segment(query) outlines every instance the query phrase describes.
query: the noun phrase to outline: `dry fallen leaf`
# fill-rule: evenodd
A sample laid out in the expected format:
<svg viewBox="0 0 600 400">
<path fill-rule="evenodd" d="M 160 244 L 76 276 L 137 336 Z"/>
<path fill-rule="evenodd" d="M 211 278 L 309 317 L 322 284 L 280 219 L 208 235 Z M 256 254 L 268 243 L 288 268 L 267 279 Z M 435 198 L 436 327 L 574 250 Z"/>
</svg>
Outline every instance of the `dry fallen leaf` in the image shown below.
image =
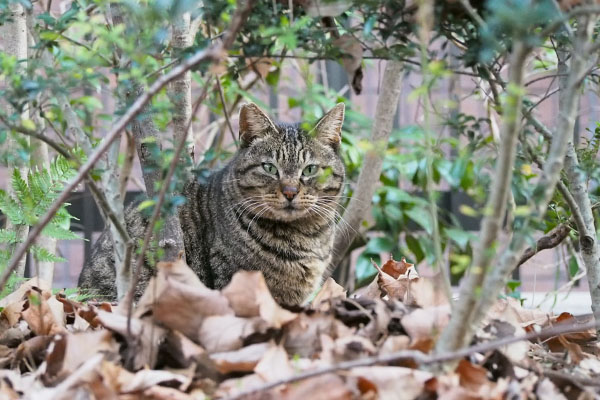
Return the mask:
<svg viewBox="0 0 600 400">
<path fill-rule="evenodd" d="M 194 341 L 199 342 L 200 329 L 205 318 L 214 315 L 225 315 L 234 313 L 229 306 L 227 299 L 218 291 L 209 289 L 203 285 L 198 277 L 181 259 L 175 262 L 162 262 L 157 265 L 157 276 L 151 279 L 141 299 L 134 315 L 138 317 L 145 315 L 151 311 L 153 319 L 168 328 L 180 331 Z"/>
<path fill-rule="evenodd" d="M 21 314 L 24 320 L 26 321 L 33 332 L 38 335 L 50 335 L 65 332 L 65 324 L 63 308 L 62 304 L 53 296 L 51 297 L 49 292 L 44 292 L 40 293 L 31 289 L 28 293 L 28 307 Z"/>
<path fill-rule="evenodd" d="M 270 326 L 277 329 L 296 318 L 296 314 L 284 309 L 276 303 L 270 293 L 263 276 L 260 271 L 242 271 L 236 273 L 229 284 L 222 291 L 223 295 L 227 298 L 236 316 L 241 317 L 260 317 Z"/>
<path fill-rule="evenodd" d="M 313 308 L 317 309 L 324 312 L 329 310 L 331 301 L 340 298 L 346 298 L 346 291 L 343 287 L 336 283 L 333 278 L 329 277 L 325 282 L 322 287 L 313 300 L 312 303 Z"/>
<path fill-rule="evenodd" d="M 264 356 L 269 349 L 274 345 L 270 343 L 260 343 L 248 346 L 247 346 L 235 351 L 215 353 L 211 354 L 210 358 L 214 363 L 217 369 L 220 373 L 225 374 L 232 372 L 252 372 L 258 363 Z"/>
<path fill-rule="evenodd" d="M 425 382 L 433 377 L 432 373 L 401 367 L 372 366 L 374 367 L 363 367 L 355 368 L 349 371 L 350 376 L 357 378 L 357 387 L 362 394 L 366 395 L 370 392 L 374 392 L 375 397 L 370 397 L 382 400 L 402 400 L 415 399 L 423 390 Z"/>
<path fill-rule="evenodd" d="M 106 330 L 100 330 L 80 333 L 57 335 L 50 346 L 46 358 L 47 366 L 46 375 L 52 379 L 58 378 L 61 379 L 73 372 L 81 365 L 90 358 L 96 354 L 101 353 L 110 358 L 118 359 L 118 351 L 119 347 L 111 332 Z"/>
<path fill-rule="evenodd" d="M 334 374 L 327 374 L 304 380 L 296 384 L 287 386 L 278 396 L 281 400 L 350 400 L 355 398 L 351 390 L 345 385 L 343 380 L 338 376 Z"/>
<path fill-rule="evenodd" d="M 209 353 L 231 351 L 241 348 L 245 338 L 257 332 L 264 333 L 268 328 L 262 319 L 258 317 L 252 318 L 240 318 L 233 315 L 224 315 L 222 316 L 211 316 L 206 318 L 203 323 L 199 333 L 199 341 L 202 345 Z"/>
</svg>

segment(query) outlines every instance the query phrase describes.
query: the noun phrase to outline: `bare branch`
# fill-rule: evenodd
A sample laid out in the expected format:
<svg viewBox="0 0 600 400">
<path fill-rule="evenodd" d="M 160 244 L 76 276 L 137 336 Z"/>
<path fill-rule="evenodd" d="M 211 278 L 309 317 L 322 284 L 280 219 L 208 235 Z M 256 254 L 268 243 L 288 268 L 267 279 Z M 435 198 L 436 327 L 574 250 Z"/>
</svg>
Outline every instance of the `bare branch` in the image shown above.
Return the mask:
<svg viewBox="0 0 600 400">
<path fill-rule="evenodd" d="M 538 239 L 535 246 L 527 248 L 521 257 L 518 263 L 518 267 L 524 263 L 538 253 L 543 250 L 553 248 L 559 245 L 568 235 L 571 229 L 568 223 L 562 223 L 549 232 L 545 235 Z"/>
<path fill-rule="evenodd" d="M 468 275 L 463 279 L 459 298 L 455 305 L 450 322 L 443 332 L 436 348 L 438 352 L 460 349 L 470 340 L 475 328 L 475 314 L 482 296 L 476 296 L 485 279 L 495 254 L 494 248 L 506 210 L 507 203 L 516 155 L 516 147 L 520 130 L 520 115 L 523 95 L 521 91 L 525 62 L 530 49 L 517 40 L 513 45 L 510 61 L 509 81 L 513 91 L 509 95 L 511 99 L 503 110 L 503 121 L 499 154 L 495 168 L 491 192 L 485 207 L 485 212 L 480 233 L 480 239 L 474 251 L 473 259 Z"/>
<path fill-rule="evenodd" d="M 340 363 L 330 366 L 303 372 L 299 374 L 244 391 L 223 400 L 237 400 L 253 394 L 267 391 L 281 385 L 292 383 L 330 373 L 361 367 L 407 360 L 411 360 L 420 365 L 430 365 L 459 359 L 475 353 L 482 353 L 500 348 L 513 343 L 537 339 L 544 339 L 570 333 L 583 332 L 597 328 L 600 324 L 593 321 L 582 324 L 559 324 L 552 327 L 538 331 L 533 331 L 524 335 L 508 336 L 499 339 L 450 352 L 429 355 L 419 351 L 411 350 L 404 350 L 384 355 L 373 356 Z"/>
<path fill-rule="evenodd" d="M 344 257 L 348 249 L 361 226 L 361 222 L 370 211 L 371 207 L 371 200 L 381 173 L 382 164 L 390 133 L 392 129 L 393 119 L 396 114 L 401 90 L 403 63 L 396 61 L 387 61 L 383 79 L 386 84 L 382 88 L 381 93 L 378 98 L 370 142 L 372 146 L 365 156 L 362 168 L 357 183 L 357 188 L 343 216 L 346 223 L 340 226 L 334 238 L 333 255 L 329 269 L 325 273 L 323 279 L 327 279 Z"/>
</svg>

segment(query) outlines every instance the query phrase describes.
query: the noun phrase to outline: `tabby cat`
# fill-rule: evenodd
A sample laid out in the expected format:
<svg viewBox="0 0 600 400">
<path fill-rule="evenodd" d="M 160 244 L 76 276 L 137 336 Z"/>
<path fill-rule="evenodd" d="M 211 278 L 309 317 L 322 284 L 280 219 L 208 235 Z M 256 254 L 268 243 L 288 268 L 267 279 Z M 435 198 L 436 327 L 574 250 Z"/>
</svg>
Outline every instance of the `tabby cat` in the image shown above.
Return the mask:
<svg viewBox="0 0 600 400">
<path fill-rule="evenodd" d="M 188 264 L 208 287 L 219 289 L 227 284 L 235 272 L 241 269 L 261 271 L 275 299 L 281 304 L 292 305 L 301 304 L 320 284 L 321 278 L 331 259 L 335 221 L 345 175 L 344 166 L 339 154 L 344 113 L 344 103 L 337 104 L 308 132 L 302 129 L 299 124 L 276 124 L 253 103 L 243 106 L 240 112 L 240 148 L 225 167 L 213 173 L 204 184 L 194 181 L 187 183 L 183 192 L 188 202 L 180 208 L 179 217 L 184 234 L 185 253 Z M 91 261 L 85 265 L 79 279 L 79 286 L 112 299 L 116 297 L 114 262 L 110 235 L 106 229 L 93 249 Z M 126 224 L 133 238 L 142 238 L 144 229 L 144 222 L 138 212 L 128 212 Z M 143 274 L 145 282 L 150 274 L 146 270 Z M 138 293 L 144 288 L 141 283 Z"/>
</svg>

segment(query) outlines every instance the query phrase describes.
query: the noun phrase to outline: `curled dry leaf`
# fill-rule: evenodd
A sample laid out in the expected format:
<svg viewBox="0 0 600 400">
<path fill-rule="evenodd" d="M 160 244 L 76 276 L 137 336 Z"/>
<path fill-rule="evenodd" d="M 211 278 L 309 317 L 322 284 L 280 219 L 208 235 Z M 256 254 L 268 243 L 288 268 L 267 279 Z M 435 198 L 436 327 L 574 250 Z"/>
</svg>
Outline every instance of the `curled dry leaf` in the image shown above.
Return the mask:
<svg viewBox="0 0 600 400">
<path fill-rule="evenodd" d="M 220 374 L 226 374 L 232 372 L 252 372 L 259 362 L 265 355 L 268 350 L 273 347 L 273 343 L 261 343 L 248 346 L 236 351 L 215 353 L 211 354 L 210 357 Z"/>
<path fill-rule="evenodd" d="M 301 357 L 314 357 L 321 349 L 320 335 L 327 335 L 335 339 L 341 337 L 353 334 L 352 330 L 336 319 L 333 316 L 320 313 L 314 313 L 309 315 L 302 313 L 293 321 L 287 325 L 284 330 L 285 341 L 283 343 L 289 354 L 297 354 Z"/>
<path fill-rule="evenodd" d="M 325 282 L 320 290 L 315 297 L 312 302 L 313 308 L 317 309 L 321 311 L 328 311 L 330 308 L 331 301 L 340 298 L 346 298 L 346 291 L 341 285 L 337 284 L 333 278 L 329 277 Z"/>
<path fill-rule="evenodd" d="M 61 379 L 74 371 L 81 365 L 96 354 L 101 353 L 110 358 L 116 359 L 118 355 L 118 351 L 119 347 L 111 332 L 106 330 L 102 330 L 71 334 L 56 335 L 48 349 L 46 360 L 47 364 L 46 375 L 49 379 L 53 379 L 57 378 Z"/>
<path fill-rule="evenodd" d="M 236 273 L 229 284 L 223 289 L 222 293 L 228 300 L 236 316 L 241 317 L 261 317 L 269 326 L 277 329 L 296 318 L 296 314 L 284 309 L 276 303 L 270 293 L 263 276 L 260 271 L 242 271 Z"/>
<path fill-rule="evenodd" d="M 204 286 L 196 274 L 181 260 L 174 262 L 162 262 L 157 265 L 157 276 L 151 279 L 141 299 L 134 315 L 140 317 L 151 311 L 153 319 L 159 322 L 165 327 L 180 331 L 194 341 L 199 342 L 200 329 L 205 318 L 214 315 L 222 315 L 233 314 L 227 300 L 219 291 L 209 289 Z"/>
<path fill-rule="evenodd" d="M 378 276 L 377 281 L 381 290 L 391 298 L 406 302 L 410 302 L 409 288 L 412 281 L 420 278 L 413 265 L 405 262 L 406 261 L 397 262 L 392 259 L 386 262 L 383 267 L 379 267 L 376 263 L 372 263 L 378 271 Z"/>
<path fill-rule="evenodd" d="M 156 348 L 162 343 L 166 335 L 166 330 L 154 324 L 150 321 L 146 319 L 142 320 L 132 317 L 130 327 L 132 332 L 130 336 L 127 327 L 127 316 L 119 314 L 98 310 L 97 317 L 100 323 L 106 328 L 119 334 L 124 337 L 132 336 L 136 339 L 137 347 L 134 353 L 133 368 L 138 369 L 147 365 L 151 367 L 155 365 L 157 354 Z"/>
<path fill-rule="evenodd" d="M 254 369 L 255 373 L 261 377 L 264 381 L 271 382 L 276 381 L 290 377 L 294 374 L 294 369 L 289 361 L 288 356 L 285 350 L 282 346 L 271 346 L 266 352 Z"/>
<path fill-rule="evenodd" d="M 423 339 L 428 339 L 432 337 L 437 337 L 449 322 L 451 307 L 445 304 L 444 306 L 433 307 L 418 309 L 407 315 L 401 320 L 401 324 L 413 341 Z"/>
<path fill-rule="evenodd" d="M 209 353 L 231 351 L 241 348 L 246 338 L 258 332 L 263 333 L 269 328 L 262 319 L 258 317 L 252 318 L 242 318 L 231 315 L 224 315 L 222 316 L 211 316 L 206 318 L 202 325 L 199 336 L 199 341 L 202 345 Z"/>
<path fill-rule="evenodd" d="M 260 78 L 264 80 L 272 69 L 274 60 L 272 58 L 262 57 L 245 57 L 246 65 L 252 69 Z"/>
<path fill-rule="evenodd" d="M 31 330 L 37 335 L 51 335 L 65 332 L 65 318 L 62 304 L 53 296 L 48 292 L 44 292 L 40 293 L 31 289 L 28 293 L 29 302 L 26 310 L 21 313 L 22 317 L 28 324 Z"/>
<path fill-rule="evenodd" d="M 344 34 L 334 40 L 333 45 L 339 47 L 342 57 L 341 61 L 351 83 L 352 88 L 356 94 L 360 94 L 362 91 L 362 80 L 363 76 L 362 65 L 363 52 L 364 52 L 362 45 L 355 37 L 349 34 Z"/>
<path fill-rule="evenodd" d="M 27 280 L 20 285 L 18 289 L 1 299 L 0 300 L 0 307 L 6 307 L 11 304 L 17 302 L 21 300 L 26 300 L 28 292 L 33 289 L 38 292 L 51 291 L 51 284 L 44 280 L 36 277 L 34 277 Z"/>
<path fill-rule="evenodd" d="M 278 397 L 283 400 L 303 400 L 307 399 L 314 400 L 350 400 L 355 398 L 350 388 L 346 386 L 341 378 L 334 374 L 327 374 L 304 380 L 294 385 L 289 385 L 278 394 Z"/>
<path fill-rule="evenodd" d="M 394 400 L 413 399 L 417 397 L 423 390 L 425 382 L 433 377 L 432 373 L 401 367 L 395 367 L 376 366 L 372 367 L 365 367 L 355 368 L 350 371 L 348 375 L 357 379 L 356 384 L 358 389 L 363 396 L 367 396 L 371 393 L 372 398 L 383 400 Z"/>
</svg>

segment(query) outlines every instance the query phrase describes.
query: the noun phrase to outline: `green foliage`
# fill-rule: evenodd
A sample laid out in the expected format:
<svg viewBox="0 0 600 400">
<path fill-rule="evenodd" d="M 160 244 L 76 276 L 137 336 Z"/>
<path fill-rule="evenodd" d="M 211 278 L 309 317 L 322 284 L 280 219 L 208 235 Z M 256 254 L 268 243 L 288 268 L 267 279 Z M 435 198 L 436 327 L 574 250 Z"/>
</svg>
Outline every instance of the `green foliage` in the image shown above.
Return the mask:
<svg viewBox="0 0 600 400">
<path fill-rule="evenodd" d="M 30 226 L 35 225 L 40 217 L 47 212 L 50 206 L 60 193 L 66 181 L 73 177 L 77 173 L 71 163 L 61 157 L 56 157 L 48 169 L 30 170 L 25 181 L 17 167 L 13 171 L 11 183 L 13 194 L 0 189 L 0 210 L 14 226 L 21 225 Z M 65 204 L 59 210 L 52 220 L 42 232 L 48 237 L 63 240 L 79 239 L 80 238 L 69 229 L 72 217 L 68 212 Z M 65 261 L 62 257 L 58 257 L 41 247 L 33 245 L 30 250 L 36 260 L 43 261 L 49 261 L 54 262 Z M 0 229 L 0 243 L 15 245 L 19 242 L 15 231 Z M 11 256 L 11 250 L 0 250 L 0 269 L 5 267 Z"/>
</svg>

